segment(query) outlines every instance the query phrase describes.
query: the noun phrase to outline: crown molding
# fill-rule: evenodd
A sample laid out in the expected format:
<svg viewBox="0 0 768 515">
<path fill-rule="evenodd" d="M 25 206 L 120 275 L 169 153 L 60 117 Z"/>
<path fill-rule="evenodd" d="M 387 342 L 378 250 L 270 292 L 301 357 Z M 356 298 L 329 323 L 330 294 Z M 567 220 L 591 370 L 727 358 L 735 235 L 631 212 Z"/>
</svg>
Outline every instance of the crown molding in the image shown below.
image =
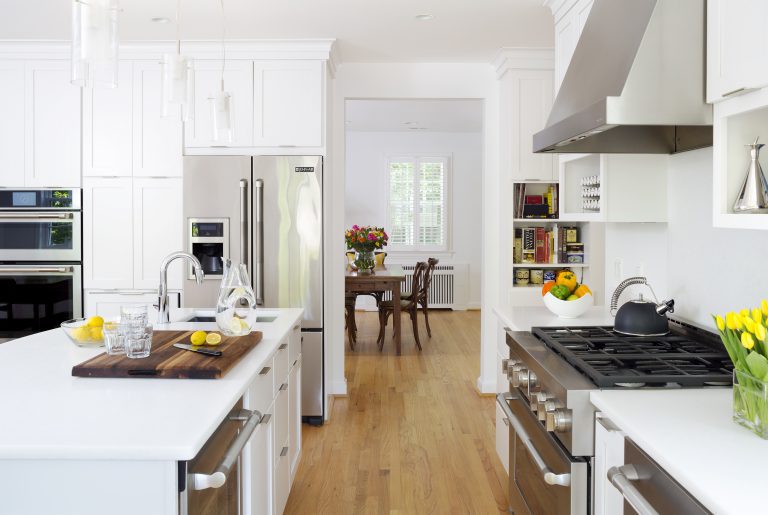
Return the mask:
<svg viewBox="0 0 768 515">
<path fill-rule="evenodd" d="M 577 4 L 578 0 L 544 0 L 543 5 L 551 10 L 554 20 L 556 25 L 565 15 L 569 10 Z"/>
<path fill-rule="evenodd" d="M 507 71 L 514 70 L 553 70 L 555 61 L 554 54 L 554 49 L 550 48 L 505 47 L 498 50 L 492 62 L 497 78 L 501 78 Z"/>
</svg>

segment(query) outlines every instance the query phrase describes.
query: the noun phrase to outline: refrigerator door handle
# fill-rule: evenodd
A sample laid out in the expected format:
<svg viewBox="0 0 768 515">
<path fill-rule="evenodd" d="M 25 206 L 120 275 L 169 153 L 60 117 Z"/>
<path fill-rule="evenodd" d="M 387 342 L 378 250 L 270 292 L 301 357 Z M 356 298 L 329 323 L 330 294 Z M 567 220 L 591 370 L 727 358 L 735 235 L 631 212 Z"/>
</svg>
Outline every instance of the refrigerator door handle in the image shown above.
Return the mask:
<svg viewBox="0 0 768 515">
<path fill-rule="evenodd" d="M 248 179 L 240 179 L 239 184 L 241 196 L 240 209 L 240 231 L 241 229 L 240 242 L 240 261 L 248 267 L 248 188 Z"/>
<path fill-rule="evenodd" d="M 263 261 L 264 255 L 264 238 L 263 215 L 263 193 L 264 183 L 263 179 L 258 179 L 254 181 L 255 202 L 254 209 L 254 237 L 255 241 L 254 256 L 254 288 L 256 300 L 256 304 L 260 306 L 264 306 L 264 265 Z"/>
</svg>

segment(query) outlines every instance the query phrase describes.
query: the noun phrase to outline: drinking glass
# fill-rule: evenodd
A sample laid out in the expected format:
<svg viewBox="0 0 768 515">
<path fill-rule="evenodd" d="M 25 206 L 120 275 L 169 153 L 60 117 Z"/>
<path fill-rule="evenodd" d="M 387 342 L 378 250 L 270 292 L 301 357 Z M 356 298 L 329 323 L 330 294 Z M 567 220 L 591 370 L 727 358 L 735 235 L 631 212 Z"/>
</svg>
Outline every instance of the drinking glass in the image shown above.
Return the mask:
<svg viewBox="0 0 768 515">
<path fill-rule="evenodd" d="M 125 355 L 124 335 L 120 334 L 120 326 L 118 321 L 108 321 L 104 323 L 103 330 L 104 341 L 106 349 L 106 353 L 109 355 Z"/>
<path fill-rule="evenodd" d="M 150 355 L 153 331 L 153 325 L 145 325 L 142 329 L 137 331 L 132 329 L 128 336 L 127 335 L 124 341 L 125 349 L 125 355 L 129 358 L 144 358 Z"/>
</svg>

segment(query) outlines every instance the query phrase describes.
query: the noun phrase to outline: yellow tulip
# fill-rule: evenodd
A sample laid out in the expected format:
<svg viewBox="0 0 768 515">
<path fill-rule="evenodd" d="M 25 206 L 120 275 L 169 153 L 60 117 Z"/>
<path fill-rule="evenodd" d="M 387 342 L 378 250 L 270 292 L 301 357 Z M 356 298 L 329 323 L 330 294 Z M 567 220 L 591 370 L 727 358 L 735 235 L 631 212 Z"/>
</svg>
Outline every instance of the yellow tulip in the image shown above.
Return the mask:
<svg viewBox="0 0 768 515">
<path fill-rule="evenodd" d="M 746 308 L 744 309 L 742 309 L 739 313 L 743 318 L 745 317 L 749 317 L 750 315 L 750 310 Z"/>
<path fill-rule="evenodd" d="M 764 316 L 767 317 L 768 317 L 768 301 L 764 299 L 763 299 L 761 303 L 761 310 Z"/>
<path fill-rule="evenodd" d="M 755 332 L 755 324 L 751 317 L 743 317 L 742 320 L 748 332 L 753 333 Z"/>
<path fill-rule="evenodd" d="M 755 329 L 755 335 L 758 340 L 765 342 L 767 334 L 766 333 L 766 328 L 761 324 L 756 324 Z"/>
<path fill-rule="evenodd" d="M 733 317 L 734 322 L 735 326 L 735 329 L 740 331 L 744 329 L 743 321 L 741 315 L 738 313 L 734 312 Z"/>
<path fill-rule="evenodd" d="M 762 322 L 762 313 L 760 309 L 756 308 L 752 310 L 752 317 L 755 323 L 757 324 L 761 324 Z"/>
<path fill-rule="evenodd" d="M 754 347 L 755 343 L 753 338 L 751 334 L 744 332 L 741 336 L 741 342 L 743 346 L 747 349 L 751 349 Z"/>
<path fill-rule="evenodd" d="M 724 331 L 725 327 L 725 322 L 721 316 L 717 315 L 715 318 L 717 327 L 719 331 Z"/>
<path fill-rule="evenodd" d="M 728 329 L 732 330 L 736 330 L 737 326 L 736 325 L 736 318 L 737 314 L 733 312 L 728 312 L 725 319 Z"/>
</svg>

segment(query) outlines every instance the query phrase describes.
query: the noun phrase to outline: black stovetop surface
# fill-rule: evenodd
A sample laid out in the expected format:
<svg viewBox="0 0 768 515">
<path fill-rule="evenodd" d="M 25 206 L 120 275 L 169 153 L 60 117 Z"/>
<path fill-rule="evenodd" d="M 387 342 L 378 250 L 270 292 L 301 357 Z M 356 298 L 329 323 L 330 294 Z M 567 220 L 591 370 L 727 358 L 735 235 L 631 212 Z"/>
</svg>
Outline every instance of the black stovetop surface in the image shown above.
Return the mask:
<svg viewBox="0 0 768 515">
<path fill-rule="evenodd" d="M 537 327 L 532 329 L 533 334 L 601 388 L 636 387 L 699 387 L 731 384 L 733 367 L 728 355 L 718 337 L 712 333 L 676 322 L 671 322 L 671 332 L 663 336 L 629 336 L 617 333 L 610 327 Z"/>
</svg>

